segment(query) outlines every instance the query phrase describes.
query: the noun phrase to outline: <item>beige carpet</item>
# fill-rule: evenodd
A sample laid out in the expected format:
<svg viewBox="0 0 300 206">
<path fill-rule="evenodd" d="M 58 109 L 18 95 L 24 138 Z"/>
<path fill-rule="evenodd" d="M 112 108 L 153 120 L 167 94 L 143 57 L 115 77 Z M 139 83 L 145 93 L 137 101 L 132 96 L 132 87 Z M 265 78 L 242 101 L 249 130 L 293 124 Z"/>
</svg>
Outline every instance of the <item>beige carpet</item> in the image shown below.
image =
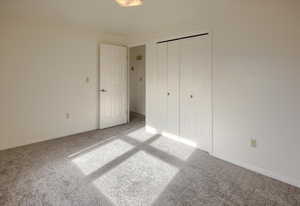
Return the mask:
<svg viewBox="0 0 300 206">
<path fill-rule="evenodd" d="M 0 152 L 0 206 L 30 205 L 77 206 L 89 206 L 96 205 L 111 206 L 115 205 L 128 206 L 158 205 L 163 206 L 199 206 L 205 205 L 216 206 L 227 205 L 280 206 L 295 206 L 300 205 L 300 189 L 288 185 L 241 168 L 212 157 L 206 153 L 191 147 L 160 136 L 146 133 L 144 127 L 144 121 L 140 118 L 136 118 L 130 124 L 104 130 L 99 130 L 8 150 Z"/>
</svg>

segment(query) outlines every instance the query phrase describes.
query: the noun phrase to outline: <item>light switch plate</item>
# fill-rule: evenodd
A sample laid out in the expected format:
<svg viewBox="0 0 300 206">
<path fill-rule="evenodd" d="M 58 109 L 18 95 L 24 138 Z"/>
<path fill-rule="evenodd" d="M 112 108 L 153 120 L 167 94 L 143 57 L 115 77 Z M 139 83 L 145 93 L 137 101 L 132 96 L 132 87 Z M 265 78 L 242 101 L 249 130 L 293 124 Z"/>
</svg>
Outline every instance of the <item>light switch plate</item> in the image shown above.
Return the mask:
<svg viewBox="0 0 300 206">
<path fill-rule="evenodd" d="M 251 147 L 256 148 L 257 146 L 257 140 L 255 139 L 251 139 L 250 143 L 251 145 Z"/>
</svg>

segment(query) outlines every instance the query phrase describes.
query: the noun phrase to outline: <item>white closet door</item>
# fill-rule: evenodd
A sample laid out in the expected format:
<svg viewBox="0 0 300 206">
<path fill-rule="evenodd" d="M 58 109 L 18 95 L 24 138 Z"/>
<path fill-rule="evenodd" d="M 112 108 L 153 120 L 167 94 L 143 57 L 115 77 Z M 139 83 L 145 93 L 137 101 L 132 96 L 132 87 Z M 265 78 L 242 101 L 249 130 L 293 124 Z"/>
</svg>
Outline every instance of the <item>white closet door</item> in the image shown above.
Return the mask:
<svg viewBox="0 0 300 206">
<path fill-rule="evenodd" d="M 126 47 L 102 44 L 100 47 L 100 67 L 99 78 L 100 82 L 99 86 L 100 90 L 99 101 L 100 105 L 99 116 L 100 116 L 99 127 L 101 129 L 118 125 L 123 124 L 127 122 L 127 51 Z"/>
<path fill-rule="evenodd" d="M 180 85 L 180 135 L 196 143 L 200 149 L 210 152 L 212 147 L 211 130 L 211 84 L 210 49 L 209 38 L 205 36 L 181 40 L 181 65 L 180 76 L 181 80 Z"/>
<path fill-rule="evenodd" d="M 164 130 L 166 128 L 167 104 L 167 44 L 158 44 L 156 47 L 157 61 L 157 65 L 155 70 L 154 71 L 154 80 L 153 84 L 154 84 L 155 91 L 152 93 L 154 97 L 154 101 L 155 113 L 155 120 L 154 125 L 150 125 L 160 132 Z"/>
<path fill-rule="evenodd" d="M 168 43 L 168 55 L 167 57 L 168 61 L 167 74 L 167 113 L 166 132 L 170 134 L 178 136 L 179 134 L 179 80 L 180 58 L 180 41 L 174 41 Z"/>
</svg>

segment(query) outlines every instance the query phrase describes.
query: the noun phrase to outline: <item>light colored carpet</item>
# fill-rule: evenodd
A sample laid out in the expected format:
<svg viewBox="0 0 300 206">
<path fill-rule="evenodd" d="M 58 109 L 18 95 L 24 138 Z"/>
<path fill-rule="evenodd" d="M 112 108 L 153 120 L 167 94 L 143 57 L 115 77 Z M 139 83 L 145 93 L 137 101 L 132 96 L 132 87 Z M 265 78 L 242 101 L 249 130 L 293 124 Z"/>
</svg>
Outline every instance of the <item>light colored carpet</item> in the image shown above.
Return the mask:
<svg viewBox="0 0 300 206">
<path fill-rule="evenodd" d="M 65 206 L 91 206 L 95 205 L 112 206 L 142 206 L 146 205 L 165 206 L 199 206 L 205 205 L 216 206 L 227 205 L 280 206 L 295 206 L 300 205 L 300 189 L 288 185 L 272 179 L 249 171 L 212 157 L 206 153 L 191 147 L 160 136 L 146 133 L 144 127 L 144 121 L 140 118 L 136 118 L 129 124 L 103 130 L 98 130 L 8 150 L 0 152 L 0 206 L 13 206 L 21 205 L 28 206 L 42 205 Z"/>
</svg>

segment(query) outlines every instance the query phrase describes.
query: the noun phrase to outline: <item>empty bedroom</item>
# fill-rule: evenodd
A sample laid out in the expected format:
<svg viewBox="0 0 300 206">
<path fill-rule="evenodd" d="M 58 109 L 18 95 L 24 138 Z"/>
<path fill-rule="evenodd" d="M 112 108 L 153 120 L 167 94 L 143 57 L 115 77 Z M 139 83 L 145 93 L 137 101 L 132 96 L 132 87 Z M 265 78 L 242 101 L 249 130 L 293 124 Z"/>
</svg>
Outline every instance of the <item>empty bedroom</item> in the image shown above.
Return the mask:
<svg viewBox="0 0 300 206">
<path fill-rule="evenodd" d="M 300 206 L 300 11 L 300 0 L 66 0 L 0 0 L 0 206 Z"/>
</svg>

